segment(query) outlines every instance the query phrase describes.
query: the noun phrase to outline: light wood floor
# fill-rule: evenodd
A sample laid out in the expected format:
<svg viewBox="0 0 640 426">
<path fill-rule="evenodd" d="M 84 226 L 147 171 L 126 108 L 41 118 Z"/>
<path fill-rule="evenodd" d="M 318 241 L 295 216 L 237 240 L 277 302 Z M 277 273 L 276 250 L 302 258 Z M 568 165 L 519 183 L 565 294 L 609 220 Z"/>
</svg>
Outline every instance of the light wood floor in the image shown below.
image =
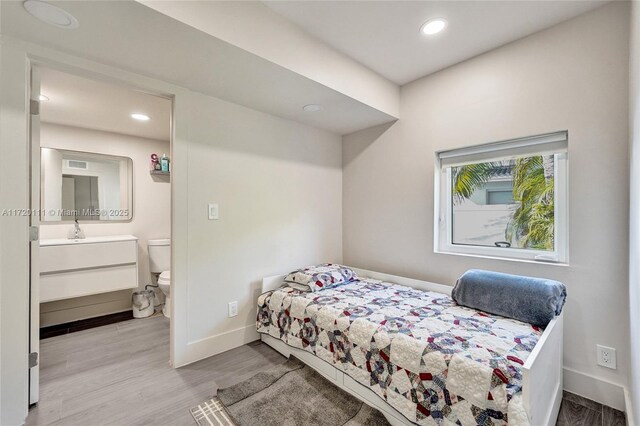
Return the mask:
<svg viewBox="0 0 640 426">
<path fill-rule="evenodd" d="M 284 362 L 285 358 L 266 345 L 257 342 L 249 344 L 179 369 L 169 367 L 169 320 L 161 316 L 129 321 L 47 339 L 41 341 L 41 391 L 39 404 L 30 410 L 26 425 L 77 425 L 90 426 L 169 425 L 174 426 L 195 425 L 188 409 L 216 394 L 217 387 L 226 387 L 247 379 L 258 372 Z M 564 426 L 625 426 L 625 420 L 622 413 L 589 400 L 565 392 L 558 424 Z"/>
<path fill-rule="evenodd" d="M 128 321 L 47 339 L 41 340 L 41 378 L 40 401 L 29 413 L 26 425 L 74 425 L 93 426 L 106 425 L 117 426 L 140 425 L 196 425 L 188 410 L 215 394 L 218 387 L 226 387 L 246 379 L 258 372 L 285 361 L 284 357 L 267 346 L 258 342 L 244 346 L 179 369 L 169 367 L 169 320 L 161 316 Z"/>
</svg>

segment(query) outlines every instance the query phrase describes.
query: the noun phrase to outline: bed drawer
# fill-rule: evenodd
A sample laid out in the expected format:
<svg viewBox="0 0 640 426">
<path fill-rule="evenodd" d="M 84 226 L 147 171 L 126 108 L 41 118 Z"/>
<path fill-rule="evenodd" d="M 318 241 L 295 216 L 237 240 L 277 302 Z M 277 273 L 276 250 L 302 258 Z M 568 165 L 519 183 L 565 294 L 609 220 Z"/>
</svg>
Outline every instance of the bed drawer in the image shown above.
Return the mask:
<svg viewBox="0 0 640 426">
<path fill-rule="evenodd" d="M 337 369 L 325 361 L 321 359 L 315 355 L 311 353 L 305 351 L 293 354 L 297 357 L 303 362 L 313 368 L 328 379 L 336 382 L 338 378 L 337 373 Z"/>
</svg>

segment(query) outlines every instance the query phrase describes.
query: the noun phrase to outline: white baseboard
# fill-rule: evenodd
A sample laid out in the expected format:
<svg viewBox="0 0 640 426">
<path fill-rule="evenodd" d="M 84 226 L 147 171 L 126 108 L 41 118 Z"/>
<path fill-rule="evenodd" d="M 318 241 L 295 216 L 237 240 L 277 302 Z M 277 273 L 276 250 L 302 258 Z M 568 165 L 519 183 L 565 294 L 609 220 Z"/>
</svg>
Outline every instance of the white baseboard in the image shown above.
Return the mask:
<svg viewBox="0 0 640 426">
<path fill-rule="evenodd" d="M 624 391 L 625 407 L 626 421 L 628 426 L 632 426 L 636 425 L 635 420 L 632 401 L 631 400 L 631 396 L 627 388 L 625 388 Z"/>
<path fill-rule="evenodd" d="M 259 335 L 256 330 L 256 327 L 253 323 L 252 325 L 240 328 L 189 343 L 185 352 L 181 358 L 181 363 L 179 367 L 187 365 L 192 363 L 246 344 L 259 339 Z"/>
<path fill-rule="evenodd" d="M 564 390 L 600 403 L 621 411 L 626 411 L 625 402 L 625 387 L 612 383 L 593 376 L 564 367 L 563 374 Z"/>
</svg>

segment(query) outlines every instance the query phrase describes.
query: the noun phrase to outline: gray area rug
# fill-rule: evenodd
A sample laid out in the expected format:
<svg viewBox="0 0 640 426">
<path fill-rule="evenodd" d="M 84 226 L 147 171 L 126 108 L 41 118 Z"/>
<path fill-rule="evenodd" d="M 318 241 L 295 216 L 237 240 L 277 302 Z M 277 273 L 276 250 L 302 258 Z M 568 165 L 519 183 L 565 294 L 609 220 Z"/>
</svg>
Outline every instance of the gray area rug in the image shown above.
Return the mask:
<svg viewBox="0 0 640 426">
<path fill-rule="evenodd" d="M 389 426 L 386 418 L 378 411 L 372 408 L 335 386 L 314 370 L 292 356 L 287 362 L 265 372 L 258 373 L 246 381 L 218 391 L 217 398 L 224 406 L 237 426 L 272 425 L 284 426 L 305 425 L 332 426 Z"/>
</svg>

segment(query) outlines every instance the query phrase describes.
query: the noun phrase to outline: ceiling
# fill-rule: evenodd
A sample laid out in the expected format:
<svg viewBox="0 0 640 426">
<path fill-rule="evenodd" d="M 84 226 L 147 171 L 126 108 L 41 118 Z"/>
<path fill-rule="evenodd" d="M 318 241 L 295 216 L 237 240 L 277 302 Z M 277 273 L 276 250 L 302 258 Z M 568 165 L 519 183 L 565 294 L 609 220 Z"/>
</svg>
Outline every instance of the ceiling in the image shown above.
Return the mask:
<svg viewBox="0 0 640 426">
<path fill-rule="evenodd" d="M 57 5 L 72 13 L 81 23 L 77 30 L 64 30 L 41 23 L 26 12 L 21 1 L 0 1 L 2 33 L 46 47 L 174 84 L 254 109 L 340 134 L 345 134 L 395 120 L 392 116 L 302 75 L 133 1 L 55 1 Z M 403 84 L 578 15 L 607 2 L 603 1 L 508 1 L 327 1 L 267 2 L 263 4 L 329 45 L 397 83 Z M 435 16 L 444 17 L 450 22 L 446 31 L 431 38 L 423 37 L 419 31 L 421 24 Z M 117 109 L 110 108 L 98 113 L 73 113 L 74 116 L 86 115 L 86 121 L 99 116 L 111 119 Z M 306 113 L 301 107 L 307 104 L 321 104 L 322 112 Z M 83 91 L 82 95 L 93 109 L 96 98 Z M 114 121 L 110 128 L 126 129 L 125 124 Z"/>
<path fill-rule="evenodd" d="M 345 134 L 394 120 L 391 116 L 279 65 L 259 57 L 133 1 L 55 1 L 56 5 L 66 10 L 77 18 L 80 24 L 79 28 L 72 30 L 56 28 L 37 20 L 26 12 L 20 1 L 0 1 L 0 26 L 2 33 L 22 40 L 170 83 L 257 110 L 340 134 Z M 306 113 L 301 107 L 310 103 L 322 104 L 323 110 L 317 113 Z"/>
<path fill-rule="evenodd" d="M 50 99 L 41 103 L 41 121 L 46 122 L 124 134 L 166 141 L 170 140 L 171 100 L 132 90 L 124 87 L 103 82 L 91 80 L 48 68 L 42 68 L 40 72 L 41 82 L 41 93 Z M 133 113 L 142 113 L 151 117 L 149 121 L 138 121 L 129 117 Z"/>
<path fill-rule="evenodd" d="M 351 57 L 390 80 L 401 85 L 460 62 L 554 25 L 606 4 L 608 1 L 568 1 L 477 1 L 264 1 L 267 6 L 334 48 Z M 423 23 L 437 17 L 446 19 L 449 25 L 444 32 L 430 37 L 424 36 L 419 32 Z"/>
</svg>

